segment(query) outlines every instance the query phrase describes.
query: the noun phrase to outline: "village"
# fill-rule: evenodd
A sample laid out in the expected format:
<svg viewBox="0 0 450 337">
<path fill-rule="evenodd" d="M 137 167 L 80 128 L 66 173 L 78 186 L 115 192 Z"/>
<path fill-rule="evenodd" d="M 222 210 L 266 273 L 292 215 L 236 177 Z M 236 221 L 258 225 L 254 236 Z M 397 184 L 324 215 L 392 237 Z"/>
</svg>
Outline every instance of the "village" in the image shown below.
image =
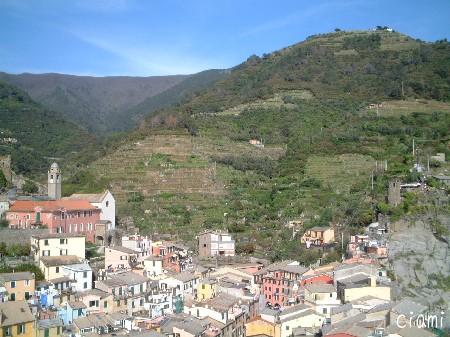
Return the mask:
<svg viewBox="0 0 450 337">
<path fill-rule="evenodd" d="M 107 190 L 98 194 L 74 194 L 66 198 L 61 195 L 62 175 L 58 163 L 53 163 L 48 171 L 47 195 L 19 196 L 2 203 L 2 213 L 12 231 L 28 231 L 30 244 L 29 261 L 40 270 L 44 278 L 39 280 L 32 271 L 14 271 L 0 274 L 0 323 L 5 337 L 113 336 L 172 337 L 314 336 L 341 337 L 383 336 L 420 337 L 434 336 L 432 329 L 443 328 L 443 312 L 400 296 L 387 267 L 389 222 L 384 221 L 374 222 L 367 227 L 364 234 L 352 235 L 347 244 L 341 262 L 305 266 L 294 260 L 270 261 L 249 256 L 237 256 L 234 237 L 225 231 L 211 229 L 197 233 L 197 245 L 193 248 L 179 242 L 139 234 L 137 228 L 118 229 L 114 196 Z M 306 230 L 298 241 L 299 245 L 323 249 L 344 243 L 333 227 L 315 227 Z M 388 203 L 395 205 L 400 203 L 402 189 L 422 188 L 420 184 L 403 184 L 395 179 L 389 186 Z M 295 230 L 300 224 L 292 220 L 288 226 Z"/>
</svg>

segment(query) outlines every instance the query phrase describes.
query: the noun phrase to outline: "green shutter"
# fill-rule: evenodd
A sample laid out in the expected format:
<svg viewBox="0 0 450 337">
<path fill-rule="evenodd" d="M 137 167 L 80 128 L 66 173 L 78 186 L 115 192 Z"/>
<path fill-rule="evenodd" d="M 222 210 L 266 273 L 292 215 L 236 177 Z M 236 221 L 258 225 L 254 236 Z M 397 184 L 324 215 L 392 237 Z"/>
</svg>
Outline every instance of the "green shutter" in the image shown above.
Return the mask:
<svg viewBox="0 0 450 337">
<path fill-rule="evenodd" d="M 49 330 L 47 327 L 44 332 L 44 337 L 49 337 Z"/>
</svg>

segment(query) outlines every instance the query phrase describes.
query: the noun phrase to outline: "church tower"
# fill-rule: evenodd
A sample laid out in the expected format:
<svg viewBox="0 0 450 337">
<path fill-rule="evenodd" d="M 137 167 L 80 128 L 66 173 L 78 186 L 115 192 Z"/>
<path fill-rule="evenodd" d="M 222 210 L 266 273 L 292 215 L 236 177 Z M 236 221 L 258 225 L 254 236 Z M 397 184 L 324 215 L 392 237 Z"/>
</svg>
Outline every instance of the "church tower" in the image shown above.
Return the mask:
<svg viewBox="0 0 450 337">
<path fill-rule="evenodd" d="M 61 199 L 61 172 L 59 167 L 57 163 L 56 162 L 51 165 L 51 166 L 48 172 L 48 196 L 50 199 L 57 200 Z"/>
</svg>

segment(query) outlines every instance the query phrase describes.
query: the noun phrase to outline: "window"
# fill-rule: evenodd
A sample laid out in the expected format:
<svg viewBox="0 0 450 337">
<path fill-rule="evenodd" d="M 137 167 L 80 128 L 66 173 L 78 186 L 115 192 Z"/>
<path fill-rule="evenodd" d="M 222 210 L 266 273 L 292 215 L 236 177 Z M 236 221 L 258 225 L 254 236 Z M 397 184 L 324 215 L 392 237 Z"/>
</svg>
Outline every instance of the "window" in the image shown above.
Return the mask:
<svg viewBox="0 0 450 337">
<path fill-rule="evenodd" d="M 205 284 L 202 284 L 202 289 L 205 289 Z"/>
<path fill-rule="evenodd" d="M 30 293 L 29 292 L 25 292 L 25 299 L 28 300 L 31 298 Z"/>
<path fill-rule="evenodd" d="M 83 278 L 87 278 L 87 271 L 84 271 L 83 274 Z"/>
<path fill-rule="evenodd" d="M 24 334 L 25 332 L 25 324 L 19 324 L 17 327 L 17 334 Z"/>
<path fill-rule="evenodd" d="M 289 330 L 289 326 L 286 326 L 286 330 Z"/>
<path fill-rule="evenodd" d="M 60 239 L 60 244 L 67 244 L 67 239 Z"/>
<path fill-rule="evenodd" d="M 106 201 L 105 205 L 106 203 L 106 207 L 109 207 L 109 201 Z"/>
<path fill-rule="evenodd" d="M 47 239 L 45 240 L 44 241 L 44 245 L 47 246 L 49 245 L 49 243 Z"/>
<path fill-rule="evenodd" d="M 59 273 L 59 267 L 56 267 L 55 272 L 58 273 Z"/>
<path fill-rule="evenodd" d="M 10 301 L 15 301 L 16 298 L 15 293 L 11 293 L 11 294 L 9 298 Z"/>
<path fill-rule="evenodd" d="M 42 252 L 42 256 L 50 256 L 50 250 L 43 250 Z"/>
<path fill-rule="evenodd" d="M 326 314 L 327 312 L 327 308 L 323 308 L 322 311 L 323 314 Z"/>
<path fill-rule="evenodd" d="M 87 282 L 84 282 L 83 287 L 85 289 L 87 289 Z"/>
<path fill-rule="evenodd" d="M 11 288 L 15 288 L 16 286 L 16 282 L 15 281 L 11 281 L 11 286 L 10 284 Z"/>
<path fill-rule="evenodd" d="M 67 255 L 67 249 L 61 249 L 60 252 L 61 257 L 63 255 Z"/>
<path fill-rule="evenodd" d="M 11 336 L 11 327 L 3 327 L 3 335 L 4 337 L 9 336 Z"/>
<path fill-rule="evenodd" d="M 107 301 L 104 301 L 103 306 L 105 309 L 109 306 L 108 305 Z"/>
</svg>

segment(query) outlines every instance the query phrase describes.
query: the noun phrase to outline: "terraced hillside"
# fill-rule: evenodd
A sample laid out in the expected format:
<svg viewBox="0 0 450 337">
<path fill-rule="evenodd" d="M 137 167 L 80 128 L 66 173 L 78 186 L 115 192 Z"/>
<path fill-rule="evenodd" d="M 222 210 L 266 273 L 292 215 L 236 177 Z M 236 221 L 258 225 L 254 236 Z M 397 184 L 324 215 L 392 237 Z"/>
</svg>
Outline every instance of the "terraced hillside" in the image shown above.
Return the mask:
<svg viewBox="0 0 450 337">
<path fill-rule="evenodd" d="M 95 174 L 96 179 L 108 183 L 118 202 L 118 214 L 132 214 L 138 224 L 150 231 L 158 230 L 163 227 L 165 231 L 175 230 L 175 227 L 188 223 L 198 228 L 210 219 L 222 218 L 227 209 L 226 202 L 228 179 L 232 170 L 216 164 L 211 158 L 217 155 L 242 155 L 275 159 L 283 154 L 283 149 L 278 147 L 258 148 L 246 143 L 233 142 L 225 139 L 213 140 L 201 137 L 195 138 L 183 132 L 164 133 L 152 135 L 138 141 L 120 147 L 113 153 L 89 165 L 89 171 Z"/>
</svg>

